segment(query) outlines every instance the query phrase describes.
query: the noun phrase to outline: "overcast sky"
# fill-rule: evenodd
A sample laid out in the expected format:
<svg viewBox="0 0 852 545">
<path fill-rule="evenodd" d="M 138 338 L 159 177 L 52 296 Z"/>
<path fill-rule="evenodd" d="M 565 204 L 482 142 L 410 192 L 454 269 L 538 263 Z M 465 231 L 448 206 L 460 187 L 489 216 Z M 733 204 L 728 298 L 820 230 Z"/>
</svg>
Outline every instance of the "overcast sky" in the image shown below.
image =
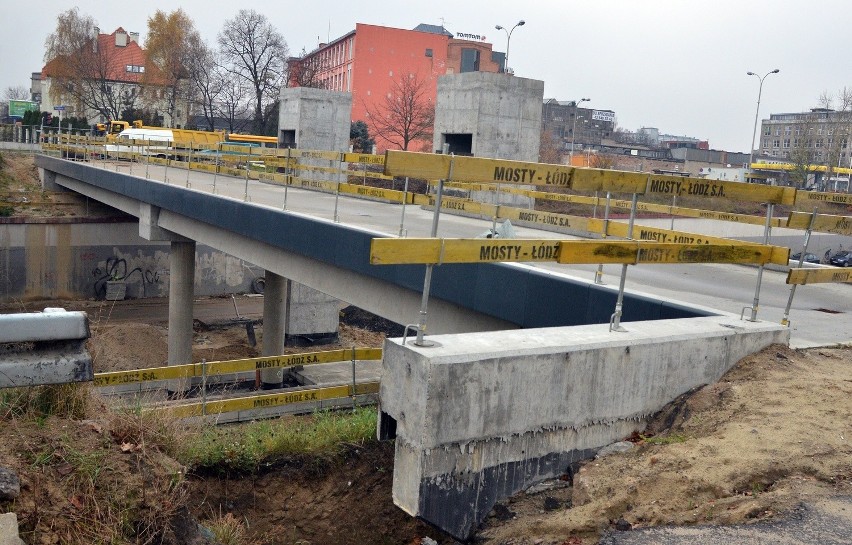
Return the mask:
<svg viewBox="0 0 852 545">
<path fill-rule="evenodd" d="M 589 107 L 614 110 L 620 127 L 633 131 L 644 126 L 657 128 L 664 133 L 708 139 L 712 148 L 746 152 L 749 148 L 759 87 L 758 78 L 745 75 L 749 70 L 762 75 L 778 67 L 780 72 L 765 79 L 759 117 L 766 118 L 770 113 L 799 112 L 816 106 L 822 92 L 834 93 L 852 83 L 852 4 L 849 0 L 532 0 L 527 2 L 498 0 L 430 0 L 422 1 L 326 0 L 284 1 L 152 0 L 123 2 L 34 0 L 6 10 L 0 41 L 0 91 L 17 84 L 29 87 L 30 73 L 42 69 L 45 37 L 56 27 L 56 15 L 74 5 L 95 19 L 102 32 L 110 33 L 118 27 L 139 32 L 144 45 L 148 19 L 158 9 L 169 12 L 180 7 L 192 18 L 203 38 L 213 45 L 224 21 L 243 8 L 264 13 L 285 38 L 293 55 L 354 29 L 356 22 L 411 29 L 420 23 L 443 24 L 449 31 L 485 35 L 496 51 L 505 51 L 506 34 L 493 28 L 497 24 L 510 28 L 522 18 L 527 23 L 513 32 L 509 60 L 517 76 L 545 81 L 545 98 L 568 100 L 590 97 Z"/>
</svg>

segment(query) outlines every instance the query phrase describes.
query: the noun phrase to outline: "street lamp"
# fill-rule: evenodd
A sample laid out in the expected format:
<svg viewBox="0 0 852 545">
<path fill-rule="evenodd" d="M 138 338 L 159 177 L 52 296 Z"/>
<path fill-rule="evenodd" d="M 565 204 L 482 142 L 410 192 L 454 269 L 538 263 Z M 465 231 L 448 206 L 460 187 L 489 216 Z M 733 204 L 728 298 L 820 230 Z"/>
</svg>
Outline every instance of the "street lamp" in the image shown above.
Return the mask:
<svg viewBox="0 0 852 545">
<path fill-rule="evenodd" d="M 513 26 L 509 31 L 504 27 L 500 25 L 496 25 L 494 29 L 500 30 L 504 30 L 507 35 L 507 44 L 505 60 L 505 72 L 508 72 L 510 70 L 508 65 L 509 57 L 509 50 L 511 35 L 515 28 L 525 25 L 525 20 L 521 20 Z"/>
<path fill-rule="evenodd" d="M 572 165 L 573 160 L 575 137 L 577 114 L 579 106 L 582 102 L 590 101 L 590 98 L 582 98 L 578 101 L 575 101 L 574 104 L 575 109 L 572 129 L 571 138 L 571 145 L 569 157 L 569 165 Z"/>
<path fill-rule="evenodd" d="M 753 156 L 759 111 L 763 83 L 765 78 L 769 75 L 778 73 L 781 71 L 777 68 L 767 73 L 762 77 L 751 71 L 747 72 L 747 75 L 758 77 L 760 82 L 754 124 L 749 160 L 748 169 L 751 170 L 751 166 L 753 162 Z"/>
</svg>

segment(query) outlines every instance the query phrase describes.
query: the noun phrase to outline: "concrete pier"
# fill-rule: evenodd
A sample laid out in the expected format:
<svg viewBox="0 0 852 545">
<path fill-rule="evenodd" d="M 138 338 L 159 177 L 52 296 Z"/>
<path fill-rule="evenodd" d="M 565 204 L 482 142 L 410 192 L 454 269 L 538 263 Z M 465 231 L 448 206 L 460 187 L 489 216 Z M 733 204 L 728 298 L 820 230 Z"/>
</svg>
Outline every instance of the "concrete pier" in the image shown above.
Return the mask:
<svg viewBox="0 0 852 545">
<path fill-rule="evenodd" d="M 195 242 L 172 241 L 170 255 L 169 311 L 168 334 L 168 364 L 172 365 L 192 363 L 193 311 L 195 264 Z M 168 388 L 171 392 L 181 392 L 185 390 L 185 381 L 171 381 Z"/>
<path fill-rule="evenodd" d="M 736 361 L 773 343 L 787 344 L 790 330 L 777 324 L 742 321 L 732 315 L 629 323 L 629 332 L 612 334 L 606 324 L 455 335 L 429 336 L 440 345 L 431 348 L 400 344 L 401 339 L 387 340 L 384 349 L 379 430 L 396 430 L 393 501 L 408 513 L 423 519 L 462 540 L 468 538 L 497 502 L 540 481 L 565 474 L 571 465 L 594 454 L 600 448 L 644 428 L 646 419 L 679 395 L 701 385 L 716 382 Z"/>
<path fill-rule="evenodd" d="M 285 344 L 287 292 L 288 279 L 266 270 L 263 307 L 263 323 L 262 356 L 268 356 L 279 355 L 283 353 Z M 261 369 L 261 381 L 264 388 L 280 387 L 283 379 L 282 369 Z"/>
</svg>

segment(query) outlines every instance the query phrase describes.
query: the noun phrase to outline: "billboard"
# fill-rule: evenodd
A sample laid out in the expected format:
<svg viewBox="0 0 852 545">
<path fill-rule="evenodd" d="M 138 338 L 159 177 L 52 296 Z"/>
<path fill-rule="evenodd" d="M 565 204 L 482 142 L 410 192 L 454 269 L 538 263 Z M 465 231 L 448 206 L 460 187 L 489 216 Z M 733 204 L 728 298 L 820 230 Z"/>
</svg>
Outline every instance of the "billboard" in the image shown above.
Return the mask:
<svg viewBox="0 0 852 545">
<path fill-rule="evenodd" d="M 592 120 L 598 120 L 608 122 L 614 122 L 615 118 L 614 112 L 608 111 L 594 110 L 592 116 Z"/>
<path fill-rule="evenodd" d="M 26 111 L 39 111 L 39 103 L 31 101 L 19 100 L 9 100 L 9 117 L 23 117 Z"/>
</svg>

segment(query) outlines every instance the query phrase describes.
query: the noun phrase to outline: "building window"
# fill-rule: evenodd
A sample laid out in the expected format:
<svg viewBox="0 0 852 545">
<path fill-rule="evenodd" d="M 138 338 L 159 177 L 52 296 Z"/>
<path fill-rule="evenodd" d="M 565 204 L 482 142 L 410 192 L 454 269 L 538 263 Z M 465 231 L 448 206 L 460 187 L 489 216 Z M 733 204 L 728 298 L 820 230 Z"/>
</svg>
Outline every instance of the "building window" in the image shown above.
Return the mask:
<svg viewBox="0 0 852 545">
<path fill-rule="evenodd" d="M 480 54 L 479 50 L 470 48 L 462 48 L 461 63 L 460 73 L 480 71 Z"/>
<path fill-rule="evenodd" d="M 784 132 L 785 136 L 790 136 L 791 134 L 791 127 L 789 126 L 785 126 L 785 130 Z"/>
<path fill-rule="evenodd" d="M 815 147 L 818 148 L 822 148 L 823 144 L 823 140 L 822 138 L 818 138 L 815 142 Z"/>
<path fill-rule="evenodd" d="M 131 73 L 144 73 L 145 71 L 145 67 L 140 65 L 126 65 L 126 72 Z"/>
<path fill-rule="evenodd" d="M 781 129 L 780 127 L 776 127 L 775 134 L 775 136 L 780 136 L 781 134 Z"/>
<path fill-rule="evenodd" d="M 766 126 L 764 130 L 764 136 L 770 136 L 771 134 L 771 127 L 767 126 Z"/>
<path fill-rule="evenodd" d="M 425 56 L 430 58 L 433 57 L 433 51 L 431 48 L 427 48 L 425 51 Z"/>
<path fill-rule="evenodd" d="M 780 146 L 780 140 L 778 139 L 774 139 L 773 142 L 773 148 L 779 148 Z"/>
<path fill-rule="evenodd" d="M 783 147 L 786 148 L 790 148 L 790 139 L 784 139 L 783 142 Z"/>
</svg>

